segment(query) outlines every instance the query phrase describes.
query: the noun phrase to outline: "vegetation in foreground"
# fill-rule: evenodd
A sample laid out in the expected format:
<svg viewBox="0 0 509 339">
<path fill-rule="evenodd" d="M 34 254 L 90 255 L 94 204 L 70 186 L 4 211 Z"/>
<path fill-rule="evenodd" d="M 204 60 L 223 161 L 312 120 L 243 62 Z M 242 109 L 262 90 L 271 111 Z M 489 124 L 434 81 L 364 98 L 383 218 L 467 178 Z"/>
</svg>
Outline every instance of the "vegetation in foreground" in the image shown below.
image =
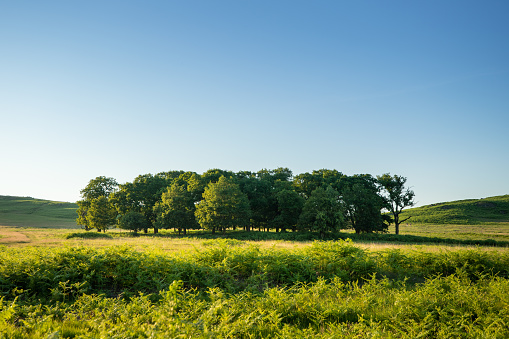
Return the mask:
<svg viewBox="0 0 509 339">
<path fill-rule="evenodd" d="M 389 249 L 373 252 L 356 247 L 349 241 L 321 241 L 300 249 L 288 250 L 271 248 L 265 249 L 238 240 L 209 240 L 203 249 L 188 253 L 165 253 L 154 250 L 134 251 L 124 246 L 99 249 L 80 247 L 58 248 L 2 248 L 0 255 L 0 333 L 6 338 L 85 338 L 100 337 L 111 338 L 184 337 L 221 338 L 368 337 L 405 337 L 409 338 L 476 337 L 504 338 L 509 335 L 509 256 L 507 252 L 489 252 L 478 250 L 443 251 L 435 253 Z"/>
</svg>

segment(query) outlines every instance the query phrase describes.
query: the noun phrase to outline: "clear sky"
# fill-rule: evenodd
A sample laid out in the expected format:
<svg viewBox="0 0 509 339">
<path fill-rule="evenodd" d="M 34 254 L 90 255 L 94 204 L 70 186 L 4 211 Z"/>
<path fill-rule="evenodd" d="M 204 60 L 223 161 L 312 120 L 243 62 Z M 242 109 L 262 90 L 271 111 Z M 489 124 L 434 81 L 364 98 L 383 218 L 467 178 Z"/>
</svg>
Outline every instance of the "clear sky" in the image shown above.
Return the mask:
<svg viewBox="0 0 509 339">
<path fill-rule="evenodd" d="M 76 201 L 89 180 L 102 175 L 115 178 L 121 183 L 131 181 L 138 175 L 173 170 L 189 170 L 201 173 L 211 168 L 254 171 L 287 166 L 296 174 L 324 168 L 335 169 L 349 175 L 365 173 L 377 175 L 389 172 L 407 177 L 419 205 L 446 201 L 509 194 L 509 1 L 458 0 L 394 1 L 203 0 L 177 1 L 19 1 L 0 2 L 0 195 L 28 196 L 61 201 Z"/>
</svg>

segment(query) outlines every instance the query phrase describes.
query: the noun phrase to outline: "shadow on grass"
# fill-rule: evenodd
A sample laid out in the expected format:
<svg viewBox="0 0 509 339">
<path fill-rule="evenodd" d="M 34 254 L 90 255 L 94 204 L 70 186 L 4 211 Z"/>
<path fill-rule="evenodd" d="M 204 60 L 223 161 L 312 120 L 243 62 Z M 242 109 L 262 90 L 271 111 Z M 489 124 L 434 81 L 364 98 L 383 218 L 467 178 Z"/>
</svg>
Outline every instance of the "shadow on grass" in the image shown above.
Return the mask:
<svg viewBox="0 0 509 339">
<path fill-rule="evenodd" d="M 90 232 L 85 231 L 83 232 L 76 232 L 65 235 L 65 239 L 81 238 L 82 239 L 99 239 L 97 238 L 104 239 L 111 239 L 114 237 L 111 235 L 106 233 Z"/>
<path fill-rule="evenodd" d="M 322 238 L 318 233 L 308 232 L 283 232 L 235 231 L 213 234 L 209 231 L 194 231 L 194 230 L 183 236 L 175 232 L 165 231 L 156 234 L 152 233 L 139 233 L 136 235 L 131 232 L 119 232 L 107 234 L 101 233 L 74 233 L 70 234 L 65 238 L 103 238 L 126 237 L 138 237 L 169 238 L 180 239 L 185 238 L 208 239 L 231 239 L 251 241 L 275 241 L 279 240 L 288 241 L 298 241 L 305 242 L 317 240 L 330 240 L 351 239 L 355 242 L 369 242 L 392 243 L 417 244 L 441 244 L 464 245 L 480 246 L 499 247 L 509 247 L 509 241 L 503 241 L 491 239 L 458 239 L 420 236 L 414 235 L 378 234 L 368 234 L 342 233 L 327 234 Z"/>
</svg>

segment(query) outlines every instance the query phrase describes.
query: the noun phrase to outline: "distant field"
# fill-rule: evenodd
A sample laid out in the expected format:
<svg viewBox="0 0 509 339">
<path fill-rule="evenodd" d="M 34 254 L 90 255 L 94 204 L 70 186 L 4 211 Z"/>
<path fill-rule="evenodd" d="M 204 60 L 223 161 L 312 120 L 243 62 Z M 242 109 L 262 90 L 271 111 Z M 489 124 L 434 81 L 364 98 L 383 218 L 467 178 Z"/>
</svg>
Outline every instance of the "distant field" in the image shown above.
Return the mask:
<svg viewBox="0 0 509 339">
<path fill-rule="evenodd" d="M 509 242 L 509 195 L 476 200 L 466 200 L 435 204 L 406 210 L 403 213 L 404 217 L 411 216 L 409 220 L 401 225 L 399 234 L 419 237 L 419 242 L 424 242 L 425 238 L 465 240 L 492 240 L 504 242 Z M 47 237 L 54 238 L 54 234 L 75 232 L 81 228 L 75 224 L 77 204 L 72 203 L 51 201 L 26 197 L 20 197 L 0 196 L 0 226 L 15 226 L 23 228 L 10 228 L 8 235 L 5 227 L 0 230 L 0 244 L 34 244 L 41 241 L 40 237 L 30 236 L 36 234 L 46 234 L 42 243 L 55 243 L 63 239 L 49 241 Z M 253 237 L 247 237 L 241 234 L 239 239 L 250 240 L 277 240 L 277 235 L 270 236 L 258 233 Z M 107 233 L 116 234 L 117 243 L 120 234 L 129 235 L 118 230 L 111 230 Z M 395 241 L 387 237 L 379 237 L 376 242 Z M 27 236 L 12 236 L 16 229 Z M 161 230 L 161 235 L 171 235 L 172 231 Z M 37 231 L 36 228 L 54 229 L 54 231 Z M 390 234 L 395 233 L 393 224 L 389 229 Z M 342 230 L 342 234 L 349 234 L 349 230 Z M 352 235 L 353 241 L 360 242 L 356 238 Z M 282 239 L 293 240 L 287 237 Z M 55 231 L 60 228 L 62 232 Z"/>
<path fill-rule="evenodd" d="M 0 225 L 9 226 L 40 227 L 63 228 L 80 228 L 75 224 L 76 216 L 77 204 L 66 202 L 58 202 L 24 197 L 0 196 Z"/>
</svg>

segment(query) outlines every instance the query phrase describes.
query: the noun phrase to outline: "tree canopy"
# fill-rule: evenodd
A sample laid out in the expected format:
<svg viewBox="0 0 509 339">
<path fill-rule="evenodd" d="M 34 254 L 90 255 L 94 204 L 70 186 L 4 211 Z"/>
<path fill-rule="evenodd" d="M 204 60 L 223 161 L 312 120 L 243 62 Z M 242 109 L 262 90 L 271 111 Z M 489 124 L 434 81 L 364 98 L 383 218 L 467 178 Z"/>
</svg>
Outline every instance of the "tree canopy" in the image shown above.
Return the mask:
<svg viewBox="0 0 509 339">
<path fill-rule="evenodd" d="M 415 205 L 414 196 L 415 196 L 414 192 L 405 186 L 407 178 L 397 175 L 392 175 L 387 173 L 377 177 L 378 182 L 382 189 L 382 197 L 385 204 L 385 208 L 389 210 L 392 215 L 395 226 L 395 233 L 399 235 L 399 225 L 410 218 L 410 217 L 400 220 L 399 216 L 404 208 L 413 206 Z"/>
<path fill-rule="evenodd" d="M 212 232 L 219 230 L 224 231 L 229 228 L 243 227 L 248 224 L 250 213 L 249 202 L 247 197 L 240 189 L 233 179 L 227 179 L 222 175 L 216 183 L 212 182 L 207 186 L 203 194 L 203 200 L 197 206 L 195 214 L 199 223 L 202 228 L 212 230 Z"/>
<path fill-rule="evenodd" d="M 349 228 L 359 233 L 386 232 L 390 222 L 395 221 L 397 234 L 402 221 L 399 215 L 404 207 L 413 206 L 414 192 L 405 187 L 406 178 L 396 175 L 385 174 L 375 177 L 368 174 L 346 175 L 334 169 L 321 169 L 295 175 L 287 168 L 281 167 L 274 169 L 262 169 L 257 172 L 245 171 L 234 172 L 220 169 L 212 169 L 200 174 L 189 171 L 171 171 L 139 175 L 133 181 L 120 184 L 113 178 L 101 176 L 91 180 L 81 192 L 83 200 L 78 201 L 77 222 L 87 230 L 92 229 L 104 230 L 114 225 L 137 232 L 172 228 L 184 234 L 190 229 L 201 229 L 224 232 L 228 229 L 243 228 L 248 231 L 255 229 L 269 231 L 284 232 L 288 230 L 317 232 L 321 235 Z"/>
</svg>

